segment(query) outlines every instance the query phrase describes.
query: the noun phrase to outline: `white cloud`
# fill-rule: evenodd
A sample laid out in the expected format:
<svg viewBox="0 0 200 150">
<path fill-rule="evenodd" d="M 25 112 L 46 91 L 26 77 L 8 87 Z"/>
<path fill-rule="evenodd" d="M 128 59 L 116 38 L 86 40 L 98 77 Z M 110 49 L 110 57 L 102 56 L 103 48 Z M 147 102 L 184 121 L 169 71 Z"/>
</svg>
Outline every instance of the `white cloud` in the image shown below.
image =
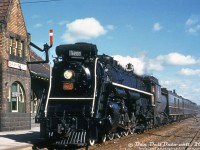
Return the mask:
<svg viewBox="0 0 200 150">
<path fill-rule="evenodd" d="M 126 66 L 129 62 L 130 63 L 134 66 L 134 69 L 135 73 L 140 74 L 138 75 L 144 74 L 146 67 L 145 69 L 146 63 L 145 58 L 143 57 L 136 58 L 128 56 L 124 57 L 125 56 L 116 55 L 112 57 L 116 60 L 117 60 L 122 67 L 126 68 Z"/>
<path fill-rule="evenodd" d="M 198 23 L 198 18 L 196 17 L 191 17 L 188 19 L 187 20 L 185 24 L 189 26 L 193 25 L 197 23 Z"/>
<path fill-rule="evenodd" d="M 163 27 L 159 24 L 161 23 L 154 23 L 153 27 L 153 31 L 157 32 L 161 30 Z"/>
<path fill-rule="evenodd" d="M 186 32 L 192 34 L 198 34 L 200 31 L 200 22 L 197 16 L 192 16 L 186 20 L 185 24 Z"/>
<path fill-rule="evenodd" d="M 175 52 L 171 53 L 170 53 L 166 55 L 161 55 L 156 58 L 158 60 L 163 63 L 173 65 L 190 65 L 195 64 L 198 62 L 193 57 L 189 55 L 185 56 L 179 53 Z"/>
<path fill-rule="evenodd" d="M 191 34 L 198 34 L 196 33 L 200 32 L 200 24 L 195 26 L 194 26 L 187 29 L 187 32 Z"/>
<path fill-rule="evenodd" d="M 34 15 L 30 18 L 35 19 L 41 18 L 40 17 L 40 15 Z"/>
<path fill-rule="evenodd" d="M 162 87 L 165 87 L 169 89 L 167 90 L 171 90 L 176 89 L 177 90 L 182 89 L 186 89 L 188 87 L 188 83 L 191 83 L 191 80 L 190 82 L 186 80 L 184 81 L 181 79 L 175 79 L 173 78 L 169 80 L 160 80 L 160 85 L 161 83 Z"/>
<path fill-rule="evenodd" d="M 67 24 L 66 27 L 67 28 L 66 32 L 62 35 L 62 39 L 66 42 L 70 42 L 68 43 L 75 42 L 81 40 L 88 40 L 94 38 L 96 38 L 102 35 L 106 34 L 107 30 L 101 25 L 99 21 L 94 18 L 85 18 L 83 19 L 78 19 L 72 22 Z"/>
<path fill-rule="evenodd" d="M 131 30 L 135 29 L 133 28 L 135 27 L 131 24 L 127 24 L 126 27 Z"/>
<path fill-rule="evenodd" d="M 53 25 L 51 24 L 54 24 L 53 20 L 49 20 L 48 19 L 47 24 Z"/>
<path fill-rule="evenodd" d="M 186 68 L 182 68 L 179 72 L 179 74 L 187 76 L 200 76 L 200 69 L 194 69 Z"/>
<path fill-rule="evenodd" d="M 163 70 L 164 67 L 163 67 L 161 63 L 157 62 L 159 61 L 155 59 L 149 59 L 144 56 L 146 55 L 143 55 L 139 57 L 135 57 L 125 56 L 116 55 L 112 57 L 114 58 L 114 59 L 118 61 L 120 65 L 124 68 L 126 68 L 126 66 L 129 62 L 130 63 L 132 64 L 134 68 L 134 72 L 139 75 L 146 74 L 151 74 L 153 70 L 154 71 L 159 71 Z"/>
<path fill-rule="evenodd" d="M 152 71 L 160 71 L 164 69 L 164 66 L 162 65 L 162 61 L 161 63 L 158 59 L 152 59 L 148 61 L 148 66 L 147 70 Z"/>
<path fill-rule="evenodd" d="M 195 82 L 195 79 L 194 81 L 191 79 L 186 79 L 182 78 L 178 79 L 170 78 L 170 80 L 160 80 L 160 83 L 162 87 L 166 87 L 168 90 L 172 90 L 175 89 L 178 95 L 183 96 L 183 97 L 193 101 L 194 102 L 200 104 L 199 99 L 200 93 L 199 95 L 200 91 L 200 87 L 199 89 L 200 85 L 199 82 Z M 192 88 L 191 86 L 192 84 Z"/>
<path fill-rule="evenodd" d="M 70 22 L 67 20 L 63 20 L 59 22 L 58 25 L 62 26 L 67 24 L 68 23 Z"/>
<path fill-rule="evenodd" d="M 178 66 L 193 65 L 198 63 L 198 61 L 193 57 L 189 55 L 185 56 L 179 53 L 173 52 L 174 53 L 170 53 L 166 55 L 160 55 L 155 58 L 151 59 L 148 59 L 147 65 L 147 69 L 145 70 L 150 71 L 160 71 L 164 70 L 165 66 L 168 65 Z"/>
<path fill-rule="evenodd" d="M 148 58 L 143 55 L 143 56 L 138 57 L 134 57 L 126 56 L 126 57 L 118 55 L 114 56 L 113 56 L 115 60 L 119 61 L 120 65 L 125 68 L 125 66 L 129 63 L 131 63 L 134 67 L 135 72 L 138 74 L 151 74 L 152 71 L 162 71 L 167 65 L 180 66 L 193 65 L 198 63 L 199 62 L 189 55 L 185 56 L 181 54 L 177 53 L 170 53 L 166 55 L 160 55 L 155 58 L 151 59 Z"/>
<path fill-rule="evenodd" d="M 43 26 L 41 23 L 38 23 L 34 25 L 35 28 L 39 28 Z"/>
<path fill-rule="evenodd" d="M 105 27 L 109 30 L 111 30 L 111 31 L 115 29 L 116 28 L 112 25 L 108 25 Z"/>
</svg>

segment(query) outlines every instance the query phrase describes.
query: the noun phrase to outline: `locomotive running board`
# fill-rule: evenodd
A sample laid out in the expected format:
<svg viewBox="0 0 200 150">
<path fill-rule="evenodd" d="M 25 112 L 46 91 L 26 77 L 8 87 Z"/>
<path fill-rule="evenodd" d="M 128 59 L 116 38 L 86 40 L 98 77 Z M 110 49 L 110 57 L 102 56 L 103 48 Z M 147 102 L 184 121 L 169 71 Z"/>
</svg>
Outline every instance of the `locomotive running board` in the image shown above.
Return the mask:
<svg viewBox="0 0 200 150">
<path fill-rule="evenodd" d="M 151 96 L 151 102 L 152 106 L 155 106 L 154 101 L 154 95 L 151 93 L 136 89 L 137 88 L 134 88 L 120 84 L 113 82 L 112 81 L 112 85 L 123 88 L 133 91 L 147 95 Z"/>
</svg>

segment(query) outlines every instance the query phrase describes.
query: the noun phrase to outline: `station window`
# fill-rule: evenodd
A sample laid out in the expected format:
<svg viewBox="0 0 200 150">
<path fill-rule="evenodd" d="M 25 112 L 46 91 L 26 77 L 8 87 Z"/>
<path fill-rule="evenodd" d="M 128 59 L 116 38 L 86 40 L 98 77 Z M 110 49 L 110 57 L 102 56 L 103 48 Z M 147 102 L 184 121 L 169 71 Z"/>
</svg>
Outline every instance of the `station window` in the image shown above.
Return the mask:
<svg viewBox="0 0 200 150">
<path fill-rule="evenodd" d="M 20 42 L 18 48 L 18 55 L 19 57 L 23 57 L 23 52 L 24 46 L 24 42 Z"/>
<path fill-rule="evenodd" d="M 176 98 L 174 98 L 174 107 L 177 107 L 176 102 Z"/>
<path fill-rule="evenodd" d="M 12 55 L 16 55 L 15 41 L 14 38 L 10 37 L 10 54 Z"/>
<path fill-rule="evenodd" d="M 10 93 L 9 98 L 10 111 L 13 112 L 25 112 L 25 102 L 24 104 L 25 99 L 24 95 L 24 91 L 21 85 L 22 84 L 17 83 L 19 82 L 15 82 L 10 86 L 9 93 Z"/>
<path fill-rule="evenodd" d="M 180 105 L 180 101 L 181 100 L 177 99 L 177 106 L 179 109 Z"/>
<path fill-rule="evenodd" d="M 19 57 L 23 57 L 24 46 L 24 42 L 19 40 L 12 37 L 10 37 L 10 51 L 9 49 L 10 55 L 18 56 Z"/>
</svg>

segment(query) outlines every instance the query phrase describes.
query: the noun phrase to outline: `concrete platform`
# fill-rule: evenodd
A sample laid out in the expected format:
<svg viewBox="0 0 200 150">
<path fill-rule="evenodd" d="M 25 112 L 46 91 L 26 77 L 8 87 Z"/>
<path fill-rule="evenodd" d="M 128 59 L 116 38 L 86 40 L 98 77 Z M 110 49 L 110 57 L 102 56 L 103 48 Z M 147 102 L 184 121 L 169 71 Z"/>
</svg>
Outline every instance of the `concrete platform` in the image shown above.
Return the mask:
<svg viewBox="0 0 200 150">
<path fill-rule="evenodd" d="M 30 130 L 15 131 L 1 132 L 0 133 L 0 150 L 32 150 L 33 143 L 36 143 L 40 141 L 40 132 L 39 134 L 40 129 L 39 127 L 35 127 Z"/>
</svg>

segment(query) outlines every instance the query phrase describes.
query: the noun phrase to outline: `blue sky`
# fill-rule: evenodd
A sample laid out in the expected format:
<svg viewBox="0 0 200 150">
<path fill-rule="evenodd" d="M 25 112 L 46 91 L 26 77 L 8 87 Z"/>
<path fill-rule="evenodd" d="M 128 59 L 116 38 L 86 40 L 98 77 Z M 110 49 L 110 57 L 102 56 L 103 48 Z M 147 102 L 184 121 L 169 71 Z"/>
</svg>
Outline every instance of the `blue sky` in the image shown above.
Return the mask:
<svg viewBox="0 0 200 150">
<path fill-rule="evenodd" d="M 48 43 L 49 39 L 48 34 L 50 28 L 54 29 L 54 47 L 51 49 L 50 56 L 55 56 L 55 47 L 60 44 L 80 42 L 87 42 L 97 44 L 99 55 L 104 53 L 112 56 L 119 61 L 121 65 L 131 62 L 134 66 L 136 74 L 146 74 L 156 76 L 159 80 L 161 85 L 171 90 L 176 89 L 176 92 L 184 97 L 192 100 L 200 105 L 200 22 L 200 0 L 84 0 L 63 0 L 48 2 L 43 2 L 40 0 L 21 0 L 21 5 L 27 29 L 31 36 L 32 42 L 42 47 L 43 44 Z M 38 2 L 36 3 L 26 3 L 28 2 Z M 40 52 L 39 54 L 43 56 Z"/>
</svg>

